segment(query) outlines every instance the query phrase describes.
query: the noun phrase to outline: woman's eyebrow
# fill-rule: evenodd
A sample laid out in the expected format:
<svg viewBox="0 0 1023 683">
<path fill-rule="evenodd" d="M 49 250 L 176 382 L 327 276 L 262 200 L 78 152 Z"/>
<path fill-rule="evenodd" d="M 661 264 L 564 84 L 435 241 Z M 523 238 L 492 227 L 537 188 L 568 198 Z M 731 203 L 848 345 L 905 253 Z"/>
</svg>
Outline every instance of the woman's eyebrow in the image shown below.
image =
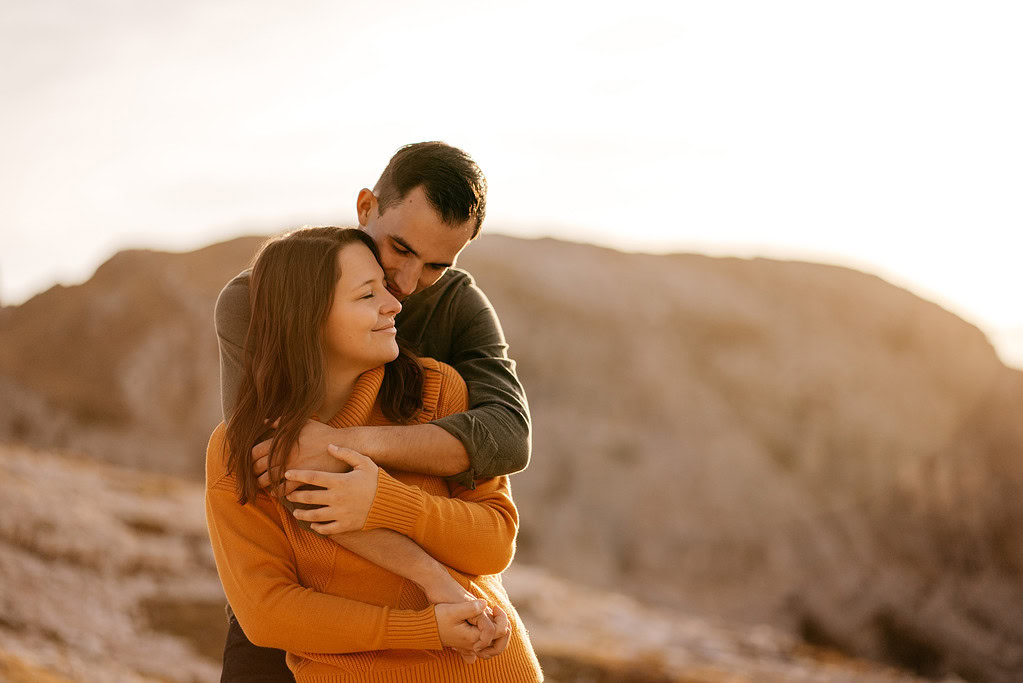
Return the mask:
<svg viewBox="0 0 1023 683">
<path fill-rule="evenodd" d="M 358 285 L 351 288 L 351 291 L 355 291 L 360 289 L 368 285 L 371 285 L 377 282 L 381 278 L 371 278 L 366 281 Z"/>
</svg>

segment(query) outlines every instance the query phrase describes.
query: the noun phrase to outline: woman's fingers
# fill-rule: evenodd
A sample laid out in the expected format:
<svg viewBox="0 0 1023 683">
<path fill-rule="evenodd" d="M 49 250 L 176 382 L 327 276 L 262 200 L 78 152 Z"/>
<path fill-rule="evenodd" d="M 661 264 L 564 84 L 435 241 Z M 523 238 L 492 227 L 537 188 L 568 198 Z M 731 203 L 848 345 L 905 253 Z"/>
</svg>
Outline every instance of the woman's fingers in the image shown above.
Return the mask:
<svg viewBox="0 0 1023 683">
<path fill-rule="evenodd" d="M 479 651 L 490 646 L 497 634 L 497 629 L 494 622 L 491 617 L 493 613 L 488 607 L 479 616 L 469 621 L 478 628 L 480 632 L 478 640 L 473 649 Z"/>
<path fill-rule="evenodd" d="M 321 486 L 327 489 L 333 478 L 339 476 L 335 474 L 311 470 L 289 470 L 285 472 L 285 478 L 289 480 Z"/>
<path fill-rule="evenodd" d="M 326 505 L 332 502 L 332 492 L 325 489 L 317 490 L 298 490 L 294 491 L 287 496 L 288 500 L 294 503 L 301 503 L 315 505 Z"/>
<path fill-rule="evenodd" d="M 292 469 L 284 473 L 288 484 L 310 484 L 321 489 L 293 491 L 287 494 L 287 499 L 292 503 L 324 506 L 313 510 L 298 510 L 293 513 L 296 519 L 312 522 L 336 521 L 341 523 L 341 527 L 332 527 L 328 533 L 338 533 L 363 529 L 375 498 L 378 474 L 377 466 L 363 456 L 357 454 L 350 461 L 356 466 L 350 473 L 333 473 L 310 470 Z M 357 458 L 365 460 L 366 464 L 357 464 Z"/>
<path fill-rule="evenodd" d="M 352 529 L 338 521 L 333 521 L 325 523 L 316 523 L 310 524 L 310 528 L 315 532 L 321 535 L 326 536 L 352 531 Z"/>
<path fill-rule="evenodd" d="M 502 637 L 495 640 L 491 646 L 477 652 L 477 655 L 484 660 L 489 659 L 502 653 L 507 647 L 510 638 L 510 634 L 507 634 Z"/>
<path fill-rule="evenodd" d="M 297 509 L 293 511 L 293 516 L 297 519 L 309 522 L 330 522 L 335 521 L 336 514 L 331 512 L 329 508 L 316 508 L 314 509 Z"/>
<path fill-rule="evenodd" d="M 510 639 L 510 624 L 506 614 L 500 607 L 494 605 L 494 622 L 496 630 L 496 636 L 493 642 L 489 646 L 478 651 L 477 654 L 483 659 L 488 659 L 501 653 L 506 649 Z"/>
</svg>

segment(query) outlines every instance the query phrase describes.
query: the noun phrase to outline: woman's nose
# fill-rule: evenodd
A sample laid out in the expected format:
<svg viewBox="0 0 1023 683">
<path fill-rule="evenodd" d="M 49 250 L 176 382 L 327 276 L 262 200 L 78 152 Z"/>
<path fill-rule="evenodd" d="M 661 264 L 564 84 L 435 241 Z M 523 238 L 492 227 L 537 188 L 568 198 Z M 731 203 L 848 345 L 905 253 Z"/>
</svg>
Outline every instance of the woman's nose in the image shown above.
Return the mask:
<svg viewBox="0 0 1023 683">
<path fill-rule="evenodd" d="M 385 287 L 384 292 L 384 299 L 381 303 L 381 313 L 385 315 L 394 316 L 400 312 L 402 308 L 402 305 Z"/>
</svg>

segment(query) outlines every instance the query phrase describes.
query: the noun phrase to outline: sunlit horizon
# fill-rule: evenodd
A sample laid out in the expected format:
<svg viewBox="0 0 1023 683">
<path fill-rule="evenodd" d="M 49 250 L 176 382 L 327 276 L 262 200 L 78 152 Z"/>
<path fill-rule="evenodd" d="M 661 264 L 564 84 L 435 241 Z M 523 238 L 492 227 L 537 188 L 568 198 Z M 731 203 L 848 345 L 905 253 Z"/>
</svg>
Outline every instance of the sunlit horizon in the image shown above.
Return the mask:
<svg viewBox="0 0 1023 683">
<path fill-rule="evenodd" d="M 188 250 L 243 234 L 266 233 L 304 223 L 352 222 L 355 193 L 373 183 L 393 149 L 407 142 L 438 138 L 465 149 L 482 165 L 490 185 L 486 230 L 524 237 L 548 236 L 632 251 L 683 252 L 824 262 L 870 272 L 939 304 L 985 331 L 1006 362 L 1023 368 L 1023 267 L 1023 207 L 1018 198 L 1023 182 L 1023 94 L 1017 86 L 1023 63 L 1023 9 L 1009 2 L 969 6 L 922 2 L 864 2 L 849 7 L 809 2 L 633 3 L 612 13 L 587 4 L 528 2 L 514 7 L 480 6 L 459 1 L 428 7 L 401 1 L 374 8 L 315 0 L 290 9 L 271 3 L 185 1 L 170 6 L 55 0 L 0 9 L 5 107 L 1 112 L 0 302 L 11 306 L 54 284 L 82 282 L 108 257 L 124 247 Z"/>
</svg>

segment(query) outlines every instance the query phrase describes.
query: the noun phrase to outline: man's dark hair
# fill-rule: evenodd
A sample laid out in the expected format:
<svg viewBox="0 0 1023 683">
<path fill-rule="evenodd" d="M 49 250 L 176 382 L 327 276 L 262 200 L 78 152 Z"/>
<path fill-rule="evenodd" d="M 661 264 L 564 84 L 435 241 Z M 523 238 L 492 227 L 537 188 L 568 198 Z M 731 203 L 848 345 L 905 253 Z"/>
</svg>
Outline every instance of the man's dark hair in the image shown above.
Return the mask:
<svg viewBox="0 0 1023 683">
<path fill-rule="evenodd" d="M 390 160 L 373 189 L 378 201 L 378 211 L 381 215 L 386 209 L 403 201 L 414 188 L 422 186 L 427 199 L 445 222 L 455 227 L 474 219 L 475 224 L 471 239 L 477 237 L 485 216 L 487 186 L 485 177 L 476 163 L 464 151 L 441 142 L 434 141 L 409 144 L 399 149 Z"/>
</svg>

